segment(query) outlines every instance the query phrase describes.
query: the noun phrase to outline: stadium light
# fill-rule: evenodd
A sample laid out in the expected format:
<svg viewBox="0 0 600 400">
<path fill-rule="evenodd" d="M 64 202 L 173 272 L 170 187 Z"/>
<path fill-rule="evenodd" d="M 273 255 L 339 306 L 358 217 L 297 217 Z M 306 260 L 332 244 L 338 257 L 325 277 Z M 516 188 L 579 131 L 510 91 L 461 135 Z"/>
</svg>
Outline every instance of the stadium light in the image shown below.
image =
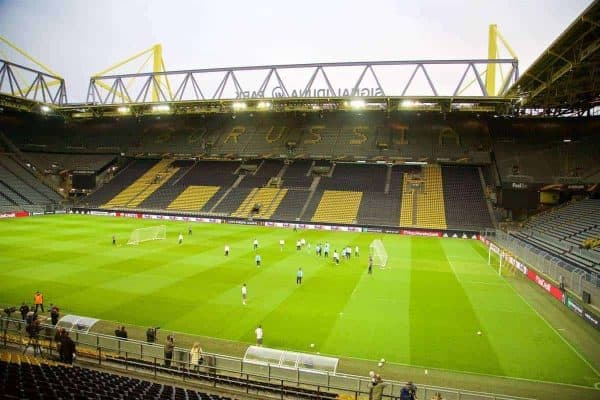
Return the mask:
<svg viewBox="0 0 600 400">
<path fill-rule="evenodd" d="M 122 114 L 126 114 L 130 113 L 130 108 L 125 106 L 121 106 L 117 108 L 117 111 Z"/>
<path fill-rule="evenodd" d="M 261 101 L 257 103 L 257 108 L 263 110 L 267 110 L 272 108 L 272 103 L 267 101 Z"/>
<path fill-rule="evenodd" d="M 311 106 L 312 110 L 319 110 L 322 108 L 318 105 L 313 105 Z"/>
<path fill-rule="evenodd" d="M 569 138 L 565 138 L 564 140 L 563 138 L 563 143 L 570 143 L 571 141 L 571 139 Z"/>
<path fill-rule="evenodd" d="M 353 109 L 362 109 L 364 108 L 366 104 L 364 100 L 351 100 L 350 103 L 350 107 Z"/>
<path fill-rule="evenodd" d="M 403 108 L 410 108 L 418 106 L 422 105 L 421 104 L 419 101 L 409 100 L 403 100 L 400 105 Z"/>
<path fill-rule="evenodd" d="M 50 107 L 46 105 L 42 105 L 40 108 L 41 111 L 45 113 L 47 113 L 51 111 L 51 108 Z"/>
<path fill-rule="evenodd" d="M 167 104 L 158 104 L 160 105 L 156 105 L 152 106 L 152 112 L 158 113 L 163 112 L 169 112 L 170 110 L 170 106 Z"/>
<path fill-rule="evenodd" d="M 244 110 L 247 108 L 247 104 L 244 102 L 235 102 L 232 104 L 232 108 L 235 110 Z"/>
</svg>

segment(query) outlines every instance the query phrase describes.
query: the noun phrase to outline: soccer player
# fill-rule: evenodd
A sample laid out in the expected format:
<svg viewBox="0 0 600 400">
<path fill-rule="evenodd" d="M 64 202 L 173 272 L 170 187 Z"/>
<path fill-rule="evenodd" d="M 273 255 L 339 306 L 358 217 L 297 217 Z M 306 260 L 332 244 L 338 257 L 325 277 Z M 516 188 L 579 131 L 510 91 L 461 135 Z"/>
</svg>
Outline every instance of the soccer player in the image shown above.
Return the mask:
<svg viewBox="0 0 600 400">
<path fill-rule="evenodd" d="M 316 250 L 316 255 L 319 256 L 321 255 L 321 247 L 320 242 L 318 245 L 317 243 Z"/>
<path fill-rule="evenodd" d="M 230 249 L 229 245 L 227 243 L 224 248 L 224 255 L 227 256 L 229 255 Z"/>
<path fill-rule="evenodd" d="M 357 244 L 355 247 L 355 254 L 354 252 L 355 257 L 359 257 L 359 248 Z"/>
<path fill-rule="evenodd" d="M 296 242 L 296 247 L 297 251 L 301 250 L 301 242 L 302 241 L 298 240 Z"/>
<path fill-rule="evenodd" d="M 191 236 L 192 234 L 192 227 L 190 226 L 188 226 L 188 235 Z"/>
<path fill-rule="evenodd" d="M 116 245 L 116 237 L 113 233 L 112 238 L 112 244 L 113 246 Z"/>
<path fill-rule="evenodd" d="M 256 253 L 255 260 L 257 267 L 260 267 L 261 265 L 261 257 L 258 253 L 257 255 Z"/>
<path fill-rule="evenodd" d="M 298 268 L 298 270 L 296 276 L 296 284 L 299 285 L 302 283 L 303 273 L 302 268 Z"/>
<path fill-rule="evenodd" d="M 326 242 L 324 246 L 324 257 L 327 258 L 328 258 L 329 254 L 330 246 L 328 242 Z"/>
<path fill-rule="evenodd" d="M 262 346 L 263 340 L 263 330 L 260 324 L 258 326 L 255 331 L 256 336 L 256 340 L 257 346 Z"/>
<path fill-rule="evenodd" d="M 351 247 L 348 245 L 346 248 L 346 257 L 349 261 L 350 260 L 352 252 Z"/>
<path fill-rule="evenodd" d="M 338 254 L 337 250 L 334 250 L 333 254 L 333 258 L 337 266 L 338 264 L 339 266 L 339 252 Z"/>
<path fill-rule="evenodd" d="M 256 238 L 253 242 L 253 249 L 256 251 L 258 248 L 259 243 L 257 239 Z"/>
<path fill-rule="evenodd" d="M 346 247 L 343 247 L 341 253 L 341 255 L 342 259 L 346 259 Z M 334 257 L 335 259 L 335 254 Z"/>
<path fill-rule="evenodd" d="M 183 242 L 183 235 L 181 232 L 178 237 L 178 243 L 180 246 Z"/>
<path fill-rule="evenodd" d="M 300 241 L 301 246 L 304 247 L 306 245 L 306 241 L 303 237 Z"/>
<path fill-rule="evenodd" d="M 285 242 L 282 238 L 279 242 L 280 246 L 280 251 L 283 251 L 283 249 Z"/>
<path fill-rule="evenodd" d="M 245 283 L 244 283 L 241 289 L 242 300 L 242 304 L 244 305 L 248 304 L 246 303 L 247 299 L 247 287 Z"/>
<path fill-rule="evenodd" d="M 368 269 L 368 273 L 369 275 L 372 274 L 373 261 L 372 256 L 369 256 Z"/>
</svg>

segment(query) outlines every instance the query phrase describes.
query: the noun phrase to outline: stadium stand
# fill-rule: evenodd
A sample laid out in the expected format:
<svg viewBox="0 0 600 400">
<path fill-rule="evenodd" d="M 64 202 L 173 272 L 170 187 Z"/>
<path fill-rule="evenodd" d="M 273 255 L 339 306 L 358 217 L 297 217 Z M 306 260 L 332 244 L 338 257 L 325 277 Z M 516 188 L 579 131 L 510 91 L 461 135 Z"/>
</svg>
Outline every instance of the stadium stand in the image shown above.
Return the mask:
<svg viewBox="0 0 600 400">
<path fill-rule="evenodd" d="M 230 398 L 183 388 L 85 368 L 68 366 L 28 356 L 8 353 L 3 353 L 0 362 L 0 391 L 6 399 L 53 399 L 74 398 L 89 399 L 165 399 L 188 400 L 230 400 Z"/>
<path fill-rule="evenodd" d="M 485 196 L 478 168 L 469 166 L 444 166 L 441 168 L 444 196 L 444 205 L 447 227 L 456 229 L 467 228 L 477 229 L 493 227 L 490 213 L 485 200 Z"/>
<path fill-rule="evenodd" d="M 113 161 L 116 156 L 109 154 L 83 154 L 53 153 L 24 152 L 23 155 L 24 159 L 37 167 L 40 171 L 56 173 L 66 170 L 70 171 L 75 170 L 97 171 L 101 170 Z"/>
<path fill-rule="evenodd" d="M 136 180 L 105 204 L 103 206 L 104 208 L 123 207 L 128 207 L 132 208 L 137 206 L 175 174 L 179 168 L 170 168 L 172 161 L 167 159 L 162 159 L 155 164 Z"/>
<path fill-rule="evenodd" d="M 447 229 L 445 213 L 444 196 L 442 181 L 441 168 L 437 165 L 427 165 L 423 170 L 423 183 L 422 190 L 417 191 L 416 199 L 417 205 L 416 226 L 421 228 L 442 229 Z"/>
<path fill-rule="evenodd" d="M 532 218 L 524 225 L 522 231 L 513 234 L 518 238 L 542 250 L 549 252 L 565 262 L 573 266 L 590 271 L 600 272 L 600 248 L 584 249 L 583 242 L 588 239 L 600 236 L 600 200 L 594 199 L 588 199 L 566 205 L 555 210 L 544 213 Z"/>
<path fill-rule="evenodd" d="M 310 170 L 312 165 L 312 161 L 308 160 L 297 160 L 287 166 L 281 178 L 283 186 L 289 188 L 308 188 L 311 186 L 313 179 L 310 175 Z"/>
<path fill-rule="evenodd" d="M 21 166 L 8 155 L 0 155 L 0 183 L 2 184 L 0 192 L 3 194 L 5 206 L 18 206 L 17 208 L 27 209 L 31 205 L 44 206 L 59 203 L 63 198 L 40 181 L 40 180 L 29 171 Z"/>
<path fill-rule="evenodd" d="M 358 210 L 362 197 L 362 192 L 349 191 L 325 190 L 311 221 L 316 222 L 330 222 L 348 224 L 355 224 L 357 218 Z"/>
<path fill-rule="evenodd" d="M 219 191 L 220 187 L 218 186 L 188 186 L 181 194 L 166 207 L 169 210 L 192 211 L 200 211 L 209 200 Z"/>
<path fill-rule="evenodd" d="M 271 216 L 272 219 L 288 221 L 295 221 L 300 218 L 300 214 L 310 195 L 310 191 L 297 189 L 288 189 L 285 195 L 277 208 Z"/>
<path fill-rule="evenodd" d="M 158 162 L 158 160 L 152 159 L 135 159 L 128 162 L 123 167 L 113 178 L 109 183 L 104 185 L 86 197 L 85 201 L 89 206 L 98 207 L 113 198 L 134 182 L 149 169 Z"/>
</svg>

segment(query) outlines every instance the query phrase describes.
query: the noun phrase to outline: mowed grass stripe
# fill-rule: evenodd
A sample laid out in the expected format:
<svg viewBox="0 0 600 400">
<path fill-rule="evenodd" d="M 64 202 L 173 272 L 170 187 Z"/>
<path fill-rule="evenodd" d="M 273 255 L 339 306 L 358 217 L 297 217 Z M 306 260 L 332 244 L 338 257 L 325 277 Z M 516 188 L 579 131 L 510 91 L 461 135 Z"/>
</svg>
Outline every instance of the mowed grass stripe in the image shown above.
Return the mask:
<svg viewBox="0 0 600 400">
<path fill-rule="evenodd" d="M 591 386 L 585 363 L 576 357 L 567 344 L 550 339 L 550 354 L 544 344 L 553 335 L 551 327 L 537 325 L 535 313 L 526 311 L 517 295 L 505 290 L 493 269 L 486 267 L 487 251 L 475 241 L 451 239 L 422 239 L 403 236 L 321 231 L 301 231 L 232 225 L 192 224 L 193 236 L 187 236 L 188 223 L 75 215 L 41 217 L 0 221 L 0 304 L 14 304 L 24 300 L 31 302 L 34 290 L 43 290 L 47 303 L 56 302 L 64 311 L 135 324 L 253 343 L 256 323 L 265 325 L 265 345 L 375 360 L 383 357 L 392 362 L 532 379 L 540 379 Z M 343 245 L 360 245 L 362 256 L 338 267 L 313 255 L 315 243 L 327 241 L 339 251 Z M 368 245 L 374 238 L 382 238 L 390 257 L 390 269 L 366 275 Z M 130 246 L 125 245 L 133 229 L 160 224 L 167 225 L 167 239 Z M 255 266 L 252 239 L 259 238 L 263 265 L 259 271 Z M 311 251 L 295 252 L 294 242 L 302 237 L 312 244 Z M 299 265 L 306 271 L 303 288 L 295 287 L 295 273 Z M 249 287 L 249 305 L 241 305 L 240 287 L 245 281 Z M 225 242 L 230 244 L 233 254 L 227 259 L 222 255 Z M 184 245 L 177 245 L 178 232 L 184 233 Z M 286 239 L 286 250 L 280 253 L 278 242 Z M 112 234 L 117 235 L 119 246 L 111 246 Z M 521 343 L 527 343 L 529 354 L 522 354 Z M 480 329 L 485 334 L 477 339 L 475 332 Z M 534 329 L 517 329 L 533 325 Z"/>
<path fill-rule="evenodd" d="M 475 333 L 481 329 L 481 325 L 470 301 L 447 261 L 445 254 L 439 239 L 423 238 L 413 238 L 412 258 L 410 324 L 411 363 L 418 365 L 468 371 L 474 368 L 484 373 L 499 375 L 504 373 L 494 349 L 485 335 L 479 336 Z"/>
<path fill-rule="evenodd" d="M 343 354 L 350 347 L 355 357 L 367 359 L 385 359 L 391 361 L 408 364 L 410 360 L 410 325 L 409 316 L 411 267 L 410 256 L 411 240 L 399 240 L 391 235 L 381 237 L 388 253 L 390 262 L 386 270 L 375 267 L 372 276 L 367 273 L 368 256 L 362 254 L 359 266 L 360 280 L 337 320 L 323 349 L 332 354 Z"/>
</svg>

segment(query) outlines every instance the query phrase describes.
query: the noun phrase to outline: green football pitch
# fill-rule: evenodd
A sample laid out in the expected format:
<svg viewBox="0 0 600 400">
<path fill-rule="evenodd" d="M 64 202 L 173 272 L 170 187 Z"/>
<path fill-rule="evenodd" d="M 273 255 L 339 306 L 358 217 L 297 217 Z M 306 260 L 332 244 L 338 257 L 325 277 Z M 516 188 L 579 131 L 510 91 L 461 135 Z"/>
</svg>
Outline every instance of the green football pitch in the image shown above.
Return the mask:
<svg viewBox="0 0 600 400">
<path fill-rule="evenodd" d="M 46 305 L 54 303 L 71 312 L 97 318 L 196 334 L 246 343 L 254 343 L 254 330 L 259 323 L 264 327 L 265 346 L 370 360 L 385 358 L 388 362 L 458 371 L 591 386 L 600 379 L 596 371 L 487 262 L 487 249 L 476 240 L 423 238 L 394 235 L 317 231 L 303 231 L 235 225 L 193 224 L 193 234 L 189 237 L 186 222 L 167 222 L 167 238 L 134 246 L 125 244 L 133 229 L 165 223 L 159 221 L 73 215 L 0 220 L 0 306 L 31 302 L 36 289 L 44 292 Z M 327 241 L 338 251 L 343 245 L 359 246 L 361 255 L 335 266 L 331 260 L 314 255 L 315 243 Z M 376 238 L 382 239 L 389 256 L 389 268 L 367 273 L 368 246 Z M 255 266 L 252 242 L 257 238 L 263 266 Z M 295 250 L 295 242 L 302 237 L 311 245 L 311 249 Z M 241 304 L 241 287 L 244 282 L 248 288 L 248 305 Z M 296 285 L 296 271 L 301 266 L 304 272 L 302 284 Z M 225 243 L 231 247 L 230 257 L 223 256 Z M 185 242 L 179 246 L 176 238 L 181 231 Z M 113 233 L 117 236 L 118 246 L 110 244 Z M 279 245 L 280 238 L 286 242 L 283 252 Z"/>
</svg>

